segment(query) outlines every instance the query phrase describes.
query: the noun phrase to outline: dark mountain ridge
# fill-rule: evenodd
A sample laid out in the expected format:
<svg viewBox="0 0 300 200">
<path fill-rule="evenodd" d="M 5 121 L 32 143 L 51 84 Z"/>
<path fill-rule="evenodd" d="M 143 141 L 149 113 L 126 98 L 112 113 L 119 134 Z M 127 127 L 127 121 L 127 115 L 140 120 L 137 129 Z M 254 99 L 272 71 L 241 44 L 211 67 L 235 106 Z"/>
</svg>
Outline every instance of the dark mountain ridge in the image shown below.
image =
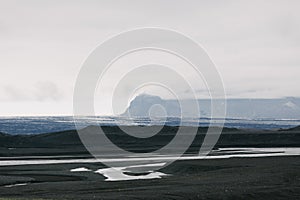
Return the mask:
<svg viewBox="0 0 300 200">
<path fill-rule="evenodd" d="M 76 130 L 58 132 L 33 135 L 9 135 L 4 133 L 0 133 L 0 152 L 1 156 L 30 155 L 76 154 L 81 155 L 89 154 L 80 139 Z M 251 130 L 231 128 L 224 128 L 215 148 L 228 147 L 300 147 L 300 131 L 299 126 L 292 129 L 270 130 Z M 128 151 L 139 153 L 142 152 L 152 152 L 166 145 L 173 139 L 179 127 L 164 126 L 160 132 L 149 138 L 138 138 L 125 134 L 118 126 L 104 126 L 102 129 L 110 140 L 116 145 Z M 198 131 L 193 143 L 187 151 L 187 153 L 197 153 L 202 143 L 208 127 L 199 127 Z M 98 126 L 90 126 L 85 129 L 96 133 Z M 132 130 L 139 131 L 137 126 L 131 126 Z M 186 134 L 189 135 L 189 127 L 186 127 Z M 100 140 L 98 145 L 103 145 Z M 156 127 L 146 127 L 150 129 Z M 39 149 L 43 149 L 42 153 Z"/>
</svg>

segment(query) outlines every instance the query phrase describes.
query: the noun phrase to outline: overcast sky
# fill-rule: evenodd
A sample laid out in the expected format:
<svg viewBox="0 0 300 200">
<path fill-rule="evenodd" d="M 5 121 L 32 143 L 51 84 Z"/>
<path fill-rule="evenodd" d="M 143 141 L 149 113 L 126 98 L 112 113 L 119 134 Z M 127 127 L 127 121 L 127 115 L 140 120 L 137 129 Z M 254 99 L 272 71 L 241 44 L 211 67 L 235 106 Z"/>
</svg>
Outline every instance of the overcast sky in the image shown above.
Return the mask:
<svg viewBox="0 0 300 200">
<path fill-rule="evenodd" d="M 81 65 L 88 55 L 96 46 L 110 37 L 120 32 L 140 27 L 159 27 L 173 29 L 190 36 L 204 47 L 215 63 L 222 76 L 228 98 L 277 98 L 293 96 L 300 97 L 299 87 L 300 83 L 300 1 L 273 1 L 203 1 L 195 0 L 191 1 L 167 0 L 93 1 L 37 0 L 0 0 L 0 115 L 25 115 L 72 114 L 72 96 L 74 84 Z"/>
</svg>

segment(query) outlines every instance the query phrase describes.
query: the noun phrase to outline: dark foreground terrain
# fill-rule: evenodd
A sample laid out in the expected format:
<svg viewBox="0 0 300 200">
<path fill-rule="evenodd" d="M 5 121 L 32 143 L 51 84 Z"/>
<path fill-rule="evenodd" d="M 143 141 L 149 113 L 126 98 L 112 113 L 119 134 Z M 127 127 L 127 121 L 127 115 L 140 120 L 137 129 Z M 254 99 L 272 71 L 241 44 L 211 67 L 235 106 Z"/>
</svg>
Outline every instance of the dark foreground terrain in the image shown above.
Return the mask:
<svg viewBox="0 0 300 200">
<path fill-rule="evenodd" d="M 70 169 L 84 166 L 94 170 L 101 168 L 101 164 L 71 164 L 12 166 L 0 167 L 0 190 L 1 198 L 16 199 L 20 198 L 31 199 L 300 199 L 300 156 L 288 156 L 284 157 L 246 158 L 238 158 L 211 160 L 202 160 L 178 161 L 171 165 L 161 171 L 170 175 L 159 179 L 127 181 L 105 182 L 102 175 L 91 172 L 70 172 Z M 9 185 L 17 183 L 28 183 L 28 185 L 22 185 L 11 187 Z"/>
<path fill-rule="evenodd" d="M 159 171 L 168 174 L 160 179 L 125 181 L 105 182 L 105 177 L 94 171 L 106 167 L 100 163 L 47 164 L 26 165 L 18 166 L 0 166 L 0 199 L 137 199 L 272 199 L 300 199 L 300 155 L 252 158 L 237 158 L 206 160 L 182 160 L 178 161 Z M 45 159 L 57 157 L 57 159 L 68 158 L 90 158 L 91 156 L 82 144 L 75 130 L 61 132 L 32 135 L 19 135 L 13 136 L 0 132 L 0 162 L 12 160 L 27 160 L 39 158 Z M 242 130 L 225 128 L 215 148 L 242 147 L 300 147 L 300 126 L 292 129 L 278 130 Z M 137 139 L 123 135 L 118 127 L 103 127 L 106 131 L 109 138 L 118 146 L 126 147 L 128 151 L 137 152 L 151 152 L 160 148 L 171 141 L 178 127 L 164 127 L 160 133 L 148 139 Z M 186 153 L 191 154 L 198 152 L 203 140 L 207 128 L 200 128 L 193 143 Z M 71 172 L 70 169 L 85 167 L 92 170 L 87 172 Z M 94 127 L 87 127 L 93 132 Z"/>
<path fill-rule="evenodd" d="M 76 155 L 89 156 L 88 152 L 82 143 L 78 135 L 76 130 L 69 130 L 60 132 L 40 134 L 24 135 L 11 135 L 0 132 L 0 157 L 23 156 L 35 156 Z M 224 128 L 215 148 L 242 147 L 300 147 L 300 126 L 291 129 L 269 130 L 253 130 L 230 128 Z M 153 136 L 148 138 L 137 138 L 124 133 L 118 126 L 108 126 L 106 127 L 102 127 L 108 138 L 116 145 L 128 151 L 137 153 L 146 152 L 152 152 L 161 148 L 168 144 L 174 137 L 178 131 L 178 127 L 167 126 L 163 127 L 160 132 Z M 199 127 L 197 134 L 193 142 L 186 152 L 187 153 L 198 153 L 203 141 L 205 135 L 207 131 L 207 127 Z M 93 126 L 84 128 L 91 132 L 97 133 L 99 127 Z M 134 126 L 128 127 L 132 132 L 139 131 L 139 127 Z M 185 130 L 188 138 L 191 131 L 188 126 Z M 156 129 L 155 126 L 150 126 L 146 129 Z M 101 141 L 97 141 L 97 144 L 102 145 Z"/>
</svg>

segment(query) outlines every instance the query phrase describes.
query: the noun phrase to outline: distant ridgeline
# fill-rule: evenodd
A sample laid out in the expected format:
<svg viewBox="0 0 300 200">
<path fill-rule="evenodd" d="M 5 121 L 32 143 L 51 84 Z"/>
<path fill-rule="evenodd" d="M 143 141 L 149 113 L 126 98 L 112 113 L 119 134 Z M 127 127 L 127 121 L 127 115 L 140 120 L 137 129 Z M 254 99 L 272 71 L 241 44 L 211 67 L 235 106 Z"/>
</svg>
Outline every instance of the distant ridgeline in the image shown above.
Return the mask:
<svg viewBox="0 0 300 200">
<path fill-rule="evenodd" d="M 139 125 L 143 126 L 164 124 L 170 126 L 195 126 L 206 127 L 213 123 L 213 125 L 218 126 L 218 119 L 210 120 L 211 104 L 209 99 L 198 100 L 200 111 L 200 120 L 189 119 L 198 111 L 191 106 L 191 100 L 184 100 L 182 103 L 188 108 L 182 116 L 188 119 L 179 119 L 181 111 L 179 102 L 175 100 L 164 100 L 157 96 L 141 95 L 135 98 L 130 104 L 126 111 L 120 116 L 86 116 L 77 122 L 77 128 L 83 128 L 94 125 L 109 126 L 123 125 L 124 126 L 135 126 Z M 295 127 L 300 125 L 300 98 L 286 98 L 284 99 L 231 99 L 227 100 L 227 115 L 224 127 L 248 129 L 278 129 L 283 128 L 285 129 Z M 73 130 L 76 128 L 72 116 L 33 116 L 29 117 L 0 117 L 0 132 L 11 134 L 35 134 L 46 133 L 69 130 Z M 169 117 L 165 121 L 161 119 L 161 115 Z M 164 107 L 165 112 L 158 106 L 153 105 L 158 104 Z M 149 118 L 149 111 L 151 120 Z M 127 118 L 129 116 L 132 118 Z"/>
<path fill-rule="evenodd" d="M 300 119 L 300 98 L 294 98 L 290 98 L 274 99 L 227 99 L 227 118 L 256 119 Z M 161 99 L 160 97 L 143 94 L 144 95 L 137 96 L 135 99 L 131 101 L 130 105 L 126 111 L 121 116 L 142 117 L 149 117 L 149 110 L 152 106 L 157 104 L 162 105 L 165 109 L 166 113 L 168 117 L 180 117 L 181 115 L 181 111 L 179 103 L 177 100 L 169 100 Z M 211 104 L 210 99 L 199 99 L 198 102 L 201 117 L 210 117 L 211 109 Z M 195 109 L 189 105 L 191 104 L 192 100 L 185 100 L 181 102 L 187 109 L 182 115 L 186 117 L 194 116 Z M 158 109 L 151 110 L 151 115 L 154 116 L 160 117 L 161 113 Z"/>
</svg>

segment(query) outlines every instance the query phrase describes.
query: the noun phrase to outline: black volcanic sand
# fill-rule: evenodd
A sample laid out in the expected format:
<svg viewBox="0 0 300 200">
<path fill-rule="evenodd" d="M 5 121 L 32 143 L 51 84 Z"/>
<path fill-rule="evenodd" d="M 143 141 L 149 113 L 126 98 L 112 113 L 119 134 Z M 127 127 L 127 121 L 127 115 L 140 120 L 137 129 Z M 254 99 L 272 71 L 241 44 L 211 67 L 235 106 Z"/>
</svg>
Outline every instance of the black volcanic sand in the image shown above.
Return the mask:
<svg viewBox="0 0 300 200">
<path fill-rule="evenodd" d="M 5 166 L 0 167 L 0 198 L 9 199 L 21 198 L 30 199 L 300 199 L 300 156 L 287 156 L 283 157 L 247 158 L 238 158 L 211 160 L 194 160 L 178 161 L 160 171 L 171 175 L 160 179 L 110 182 L 105 182 L 102 175 L 91 172 L 70 172 L 70 169 L 78 167 L 86 167 L 95 170 L 104 167 L 100 164 L 64 164 L 42 165 L 12 166 Z M 19 186 L 8 188 L 3 186 L 17 183 L 29 183 L 25 186 Z"/>
<path fill-rule="evenodd" d="M 91 172 L 70 172 L 71 168 L 85 167 L 94 170 L 105 167 L 100 164 L 63 164 L 41 165 L 11 166 L 0 166 L 0 199 L 14 199 L 19 198 L 24 199 L 300 199 L 300 156 L 286 156 L 284 157 L 247 158 L 238 158 L 211 160 L 200 160 L 178 161 L 160 171 L 171 175 L 160 179 L 127 181 L 105 182 L 102 175 Z M 76 130 L 69 130 L 60 132 L 35 135 L 10 135 L 0 132 L 0 160 L 19 159 L 30 159 L 23 156 L 67 156 L 71 158 L 91 157 L 78 137 Z M 226 147 L 300 147 L 300 126 L 291 129 L 273 130 L 252 130 L 224 128 L 215 148 Z M 102 127 L 111 141 L 117 145 L 131 152 L 152 152 L 167 144 L 172 140 L 179 127 L 170 127 L 166 126 L 156 135 L 148 139 L 139 139 L 125 135 L 121 131 L 119 127 Z M 200 127 L 194 141 L 186 153 L 191 154 L 198 152 L 208 128 Z M 92 126 L 85 129 L 93 135 L 99 127 Z M 26 183 L 29 185 L 22 185 L 8 188 L 4 186 Z M 191 131 L 186 127 L 186 134 L 189 135 Z M 134 131 L 139 127 L 129 127 Z M 18 155 L 22 158 L 14 158 Z"/>
</svg>

